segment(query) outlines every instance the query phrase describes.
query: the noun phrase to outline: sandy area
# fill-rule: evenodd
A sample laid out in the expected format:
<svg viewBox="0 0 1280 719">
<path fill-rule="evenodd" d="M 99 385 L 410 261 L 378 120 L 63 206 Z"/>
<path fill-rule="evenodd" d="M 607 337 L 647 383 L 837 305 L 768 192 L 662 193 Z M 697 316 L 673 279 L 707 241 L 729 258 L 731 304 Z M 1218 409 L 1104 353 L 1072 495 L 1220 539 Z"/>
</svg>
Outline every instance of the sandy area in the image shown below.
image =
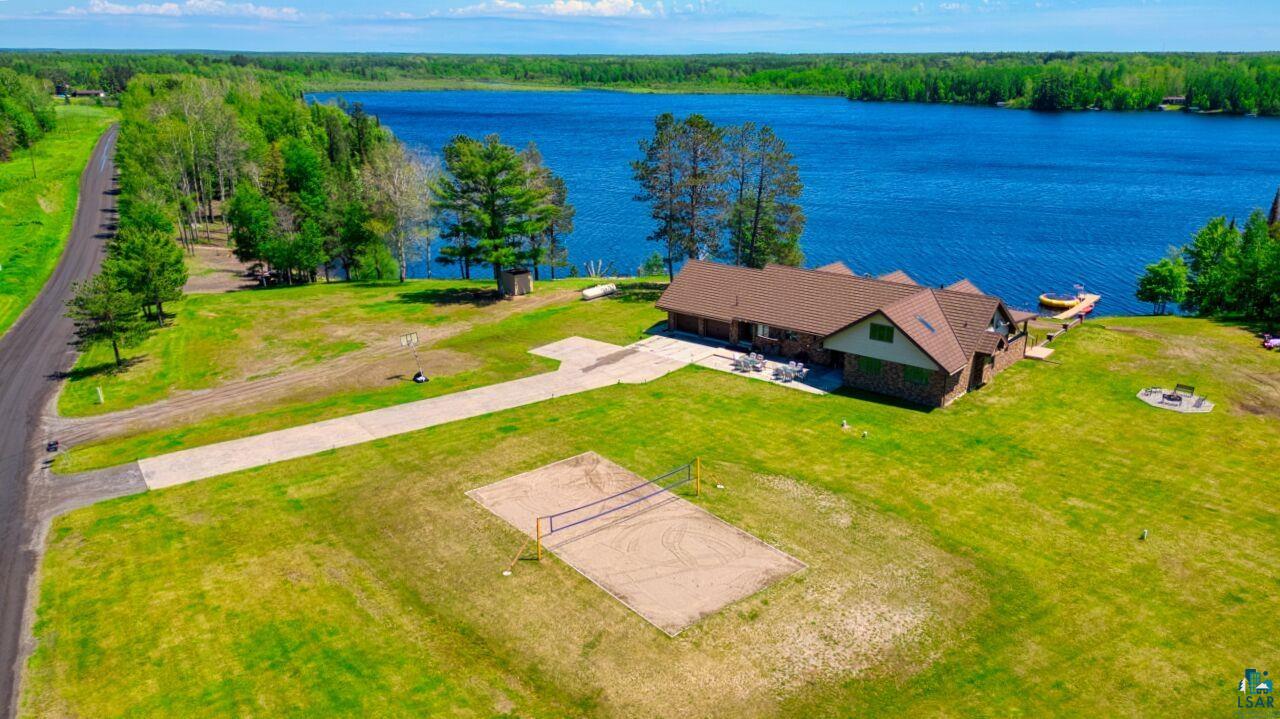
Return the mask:
<svg viewBox="0 0 1280 719">
<path fill-rule="evenodd" d="M 672 492 L 658 491 L 644 479 L 591 451 L 472 491 L 468 495 L 520 530 L 534 535 L 536 518 L 609 497 L 613 498 L 592 507 L 542 520 L 544 535 L 543 547 L 672 637 L 699 620 L 804 568 L 804 563 L 721 520 Z M 641 489 L 612 497 L 639 484 Z"/>
</svg>

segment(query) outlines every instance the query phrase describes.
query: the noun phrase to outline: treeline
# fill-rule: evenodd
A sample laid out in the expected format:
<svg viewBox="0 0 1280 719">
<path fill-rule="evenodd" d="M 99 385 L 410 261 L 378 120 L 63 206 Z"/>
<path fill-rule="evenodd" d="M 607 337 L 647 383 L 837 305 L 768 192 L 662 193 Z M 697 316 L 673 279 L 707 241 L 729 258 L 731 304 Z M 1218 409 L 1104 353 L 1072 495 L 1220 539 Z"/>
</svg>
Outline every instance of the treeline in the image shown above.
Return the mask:
<svg viewBox="0 0 1280 719">
<path fill-rule="evenodd" d="M 192 73 L 210 77 L 225 76 L 241 68 L 253 68 L 294 78 L 309 89 L 341 89 L 374 84 L 412 85 L 454 81 L 496 82 L 581 87 L 780 92 L 844 96 L 860 100 L 1005 105 L 1045 110 L 1084 109 L 1136 110 L 1154 108 L 1167 96 L 1186 96 L 1188 104 L 1204 111 L 1280 115 L 1280 53 L 1068 53 L 872 54 L 787 55 L 757 54 L 672 56 L 539 56 L 493 55 L 166 53 L 79 53 L 23 52 L 0 55 L 0 63 L 53 82 L 119 91 L 134 73 Z"/>
<path fill-rule="evenodd" d="M 56 121 L 50 90 L 43 81 L 31 76 L 21 74 L 11 69 L 0 67 L 0 162 L 9 160 L 17 148 L 30 149 L 33 144 L 55 127 Z"/>
<path fill-rule="evenodd" d="M 697 113 L 679 120 L 669 113 L 656 117 L 653 137 L 639 142 L 642 158 L 632 163 L 633 176 L 641 188 L 635 199 L 648 202 L 655 227 L 648 239 L 659 243 L 663 250 L 660 258 L 671 278 L 678 259 L 716 257 L 737 264 L 758 268 L 770 263 L 801 265 L 804 259 L 799 242 L 806 220 L 797 202 L 803 189 L 793 157 L 770 127 L 749 122 L 739 126 L 719 127 Z M 643 272 L 653 272 L 652 260 Z"/>
<path fill-rule="evenodd" d="M 1192 241 L 1158 262 L 1148 266 L 1138 285 L 1136 296 L 1140 301 L 1152 303 L 1157 314 L 1163 314 L 1170 303 L 1179 303 L 1182 309 L 1204 316 L 1227 316 L 1261 323 L 1273 331 L 1280 329 L 1280 192 L 1277 193 L 1269 211 L 1255 210 L 1242 227 L 1224 217 L 1213 218 L 1193 236 Z"/>
<path fill-rule="evenodd" d="M 225 234 L 239 259 L 256 265 L 262 282 L 306 283 L 335 269 L 349 279 L 403 278 L 428 221 L 431 177 L 427 167 L 359 106 L 305 104 L 295 83 L 260 78 L 257 72 L 240 70 L 232 77 L 209 78 L 186 75 L 135 75 L 121 97 L 122 122 L 116 157 L 120 172 L 119 225 L 101 274 L 79 287 L 69 309 L 82 342 L 110 341 L 120 364 L 120 347 L 128 347 L 165 322 L 164 304 L 180 298 L 187 276 L 181 249 Z"/>
</svg>

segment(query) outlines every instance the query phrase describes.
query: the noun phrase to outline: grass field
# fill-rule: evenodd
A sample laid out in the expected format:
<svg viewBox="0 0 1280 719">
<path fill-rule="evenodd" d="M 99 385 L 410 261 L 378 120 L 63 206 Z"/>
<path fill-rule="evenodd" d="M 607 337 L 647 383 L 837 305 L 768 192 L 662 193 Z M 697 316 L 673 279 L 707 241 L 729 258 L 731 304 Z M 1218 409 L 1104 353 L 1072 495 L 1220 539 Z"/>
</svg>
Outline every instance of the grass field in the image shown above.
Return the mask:
<svg viewBox="0 0 1280 719">
<path fill-rule="evenodd" d="M 694 367 L 645 385 L 622 385 L 181 487 L 107 502 L 58 519 L 50 534 L 22 716 L 784 716 L 1215 716 L 1232 712 L 1243 668 L 1276 666 L 1269 619 L 1280 609 L 1280 583 L 1268 561 L 1280 552 L 1280 515 L 1266 466 L 1280 444 L 1280 355 L 1262 352 L 1248 333 L 1229 326 L 1178 318 L 1109 318 L 1089 322 L 1055 342 L 1059 364 L 1023 362 L 946 410 L 925 412 L 854 396 L 815 396 Z M 700 454 L 711 486 L 702 506 L 809 564 L 804 571 L 668 639 L 557 560 L 518 564 L 511 578 L 499 575 L 522 542 L 517 532 L 463 495 L 463 491 L 588 449 L 649 476 Z M 1144 385 L 1193 383 L 1220 405 L 1209 415 L 1181 415 L 1149 408 L 1133 396 Z"/>
<path fill-rule="evenodd" d="M 79 179 L 99 136 L 117 116 L 116 110 L 81 105 L 59 106 L 57 129 L 36 144 L 34 149 L 37 177 L 32 179 L 31 158 L 25 150 L 18 150 L 8 162 L 0 163 L 0 335 L 7 331 L 38 293 L 56 265 L 71 228 L 77 204 Z"/>
<path fill-rule="evenodd" d="M 536 293 L 511 302 L 492 300 L 487 282 L 419 281 L 402 284 L 339 284 L 191 296 L 176 305 L 173 325 L 153 334 L 144 344 L 126 354 L 135 361 L 125 372 L 113 373 L 109 346 L 97 347 L 81 356 L 59 399 L 59 412 L 66 416 L 86 416 L 155 402 L 183 392 L 215 390 L 229 402 L 228 410 L 218 411 L 216 398 L 201 394 L 206 416 L 186 427 L 128 433 L 116 439 L 75 449 L 59 458 L 57 471 L 72 472 L 118 464 L 140 457 L 489 384 L 554 369 L 554 362 L 527 353 L 530 348 L 575 334 L 620 344 L 632 343 L 664 315 L 651 306 L 658 293 L 646 281 L 623 282 L 621 295 L 606 301 L 582 302 L 576 290 L 597 283 L 586 279 L 540 283 Z M 411 383 L 412 357 L 399 347 L 399 334 L 411 330 L 419 332 L 423 364 L 432 381 L 425 386 Z M 252 379 L 274 376 L 296 379 L 281 397 L 262 397 Z M 234 406 L 244 391 L 262 399 L 256 406 Z M 106 404 L 96 404 L 98 386 L 103 387 Z"/>
</svg>

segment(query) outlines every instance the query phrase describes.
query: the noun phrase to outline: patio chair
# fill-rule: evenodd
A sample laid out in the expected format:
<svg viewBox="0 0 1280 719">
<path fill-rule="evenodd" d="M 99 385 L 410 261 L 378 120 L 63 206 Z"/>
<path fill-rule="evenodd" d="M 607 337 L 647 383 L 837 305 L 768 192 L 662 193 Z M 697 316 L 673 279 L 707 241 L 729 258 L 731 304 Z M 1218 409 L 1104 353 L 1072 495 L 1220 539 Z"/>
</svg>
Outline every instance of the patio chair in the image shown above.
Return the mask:
<svg viewBox="0 0 1280 719">
<path fill-rule="evenodd" d="M 1195 387 L 1182 384 L 1177 384 L 1174 389 L 1174 393 L 1188 397 L 1194 396 L 1195 391 Z"/>
<path fill-rule="evenodd" d="M 1202 408 L 1205 401 L 1205 397 L 1199 395 L 1193 404 L 1193 408 L 1198 409 Z"/>
</svg>

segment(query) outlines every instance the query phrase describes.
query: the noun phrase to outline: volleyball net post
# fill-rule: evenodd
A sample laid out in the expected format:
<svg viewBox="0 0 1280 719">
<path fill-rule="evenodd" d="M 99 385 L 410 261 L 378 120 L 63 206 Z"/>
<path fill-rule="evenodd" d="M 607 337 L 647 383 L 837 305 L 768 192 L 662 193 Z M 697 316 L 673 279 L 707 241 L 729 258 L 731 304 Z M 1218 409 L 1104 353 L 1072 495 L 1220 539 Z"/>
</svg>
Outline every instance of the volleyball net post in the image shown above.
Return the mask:
<svg viewBox="0 0 1280 719">
<path fill-rule="evenodd" d="M 539 562 L 542 557 L 542 517 L 538 517 L 536 520 L 536 558 Z"/>
</svg>

